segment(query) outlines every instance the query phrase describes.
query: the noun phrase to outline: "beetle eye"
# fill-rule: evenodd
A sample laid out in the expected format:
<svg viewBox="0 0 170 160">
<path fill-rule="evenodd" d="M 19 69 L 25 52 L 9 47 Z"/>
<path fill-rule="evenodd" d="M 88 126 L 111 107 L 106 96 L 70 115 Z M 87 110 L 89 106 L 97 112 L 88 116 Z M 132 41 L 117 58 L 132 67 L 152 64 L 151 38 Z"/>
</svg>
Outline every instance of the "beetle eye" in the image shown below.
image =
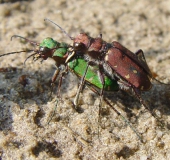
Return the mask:
<svg viewBox="0 0 170 160">
<path fill-rule="evenodd" d="M 39 50 L 39 52 L 43 52 L 44 51 L 44 47 L 40 47 Z"/>
<path fill-rule="evenodd" d="M 50 49 L 46 47 L 41 47 L 40 45 L 39 52 L 41 55 L 45 55 L 48 51 L 49 52 Z"/>
<path fill-rule="evenodd" d="M 82 43 L 75 42 L 73 46 L 74 48 L 74 50 L 84 50 L 85 49 L 85 45 Z"/>
</svg>

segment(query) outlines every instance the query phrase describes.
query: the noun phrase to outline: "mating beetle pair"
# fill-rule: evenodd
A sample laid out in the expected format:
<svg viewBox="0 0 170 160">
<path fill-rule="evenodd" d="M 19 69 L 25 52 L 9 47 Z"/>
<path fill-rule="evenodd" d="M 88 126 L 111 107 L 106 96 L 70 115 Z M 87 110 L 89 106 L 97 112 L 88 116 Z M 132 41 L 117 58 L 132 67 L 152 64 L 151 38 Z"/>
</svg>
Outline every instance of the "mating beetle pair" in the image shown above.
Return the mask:
<svg viewBox="0 0 170 160">
<path fill-rule="evenodd" d="M 75 57 L 80 57 L 88 63 L 87 67 L 92 64 L 93 65 L 98 66 L 99 76 L 103 87 L 100 89 L 104 90 L 105 83 L 104 76 L 107 75 L 111 80 L 115 81 L 119 84 L 119 88 L 125 90 L 131 90 L 137 97 L 143 105 L 147 108 L 142 99 L 139 92 L 150 90 L 152 86 L 150 79 L 154 79 L 150 70 L 147 64 L 142 50 L 137 51 L 135 54 L 130 51 L 119 43 L 117 42 L 108 43 L 103 40 L 101 35 L 96 38 L 89 37 L 87 34 L 83 33 L 80 34 L 74 38 L 70 37 L 62 28 L 50 20 L 48 19 L 44 19 L 51 22 L 56 25 L 68 36 L 73 40 L 73 45 L 71 46 L 57 42 L 50 44 L 48 40 L 42 42 L 45 44 L 49 43 L 49 46 L 43 47 L 43 44 L 40 44 L 39 54 L 33 53 L 40 56 L 36 57 L 45 60 L 49 57 L 53 58 L 55 61 L 58 68 L 62 64 L 69 62 L 71 58 L 78 59 Z M 56 78 L 58 74 L 57 70 L 52 81 L 53 82 Z M 27 39 L 26 40 L 35 45 L 38 44 Z M 68 48 L 71 50 L 69 54 L 65 52 Z M 83 77 L 83 73 L 81 73 L 80 77 Z M 95 86 L 97 83 L 94 82 L 93 85 Z M 60 52 L 64 52 L 63 56 Z M 43 53 L 47 53 L 48 50 L 48 55 Z M 88 73 L 84 73 L 85 76 Z M 101 90 L 101 94 L 104 92 Z M 63 44 L 67 46 L 62 46 Z M 34 60 L 36 59 L 34 55 Z"/>
<path fill-rule="evenodd" d="M 38 49 L 34 50 L 30 50 L 28 51 L 33 51 L 34 53 L 27 57 L 27 58 L 24 63 L 26 62 L 28 58 L 33 57 L 34 62 L 35 61 L 39 59 L 45 60 L 48 58 L 52 58 L 56 63 L 57 69 L 54 74 L 52 80 L 53 84 L 60 73 L 60 80 L 59 84 L 58 91 L 60 90 L 60 86 L 62 82 L 62 78 L 67 71 L 68 70 L 72 72 L 79 77 L 84 79 L 85 80 L 85 84 L 87 84 L 92 91 L 99 95 L 100 95 L 99 90 L 104 89 L 104 91 L 108 91 L 112 92 L 117 91 L 119 90 L 119 86 L 116 80 L 112 79 L 108 76 L 107 75 L 103 75 L 104 79 L 104 87 L 102 82 L 98 73 L 99 70 L 98 65 L 90 67 L 89 66 L 87 70 L 88 63 L 85 60 L 80 57 L 75 55 L 74 57 L 70 58 L 69 57 L 69 62 L 65 63 L 66 60 L 72 52 L 72 47 L 69 45 L 65 43 L 60 43 L 56 41 L 51 38 L 47 38 L 42 41 L 43 42 L 39 44 L 28 39 L 20 36 L 15 35 L 11 38 L 16 37 L 18 37 L 24 39 L 28 42 L 34 45 L 39 46 Z M 138 138 L 142 141 L 141 137 L 140 136 L 127 119 L 124 118 L 120 113 L 120 112 L 115 109 L 109 102 L 105 97 L 103 97 L 104 101 L 125 121 L 131 128 L 136 134 Z M 7 53 L 2 55 L 0 55 L 0 57 L 8 55 L 13 54 L 24 52 L 27 52 L 28 50 L 27 51 L 23 51 Z M 63 71 L 61 67 L 61 65 L 65 65 L 65 70 Z M 74 101 L 78 101 L 78 98 L 79 94 L 78 94 L 75 99 Z M 84 84 L 80 85 L 81 86 Z"/>
<path fill-rule="evenodd" d="M 60 81 L 63 75 L 68 69 L 81 78 L 81 83 L 79 91 L 81 91 L 84 82 L 88 84 L 95 93 L 100 94 L 96 88 L 101 90 L 100 95 L 103 96 L 103 91 L 116 91 L 120 89 L 127 90 L 131 90 L 145 107 L 148 108 L 144 103 L 140 95 L 140 92 L 149 90 L 152 86 L 150 78 L 154 79 L 151 73 L 147 64 L 142 50 L 140 50 L 134 54 L 126 48 L 117 42 L 108 43 L 102 40 L 102 37 L 93 38 L 84 33 L 80 33 L 77 37 L 73 38 L 69 36 L 73 41 L 73 45 L 69 45 L 65 43 L 60 43 L 56 41 L 51 38 L 44 39 L 42 43 L 38 44 L 25 38 L 24 39 L 32 44 L 39 46 L 38 50 L 29 50 L 35 52 L 25 60 L 32 56 L 35 61 L 41 58 L 45 60 L 50 57 L 55 60 L 57 69 L 52 79 L 52 83 L 54 82 L 61 71 L 60 65 L 65 65 L 66 69 L 61 75 Z M 77 103 L 79 92 L 78 93 L 75 100 L 75 106 Z M 7 53 L 9 54 L 20 53 L 18 52 Z M 5 54 L 0 56 L 1 57 L 8 54 Z M 24 38 L 19 36 L 13 36 L 17 37 Z M 64 33 L 68 34 L 64 30 Z M 20 52 L 26 52 L 25 50 Z M 106 99 L 104 100 L 108 103 Z"/>
<path fill-rule="evenodd" d="M 93 38 L 84 33 L 80 33 L 78 36 L 74 37 L 74 38 L 70 36 L 59 26 L 55 23 L 48 19 L 44 19 L 51 22 L 60 28 L 66 35 L 70 37 L 71 40 L 73 40 L 72 50 L 73 50 L 72 54 L 68 56 L 67 61 L 71 58 L 75 56 L 80 55 L 85 59 L 88 64 L 87 68 L 90 65 L 98 65 L 100 75 L 101 82 L 104 87 L 104 80 L 103 75 L 107 75 L 109 77 L 113 80 L 116 80 L 119 85 L 119 88 L 123 90 L 131 90 L 145 107 L 145 108 L 150 109 L 145 104 L 141 97 L 141 91 L 147 91 L 151 89 L 152 87 L 151 79 L 155 80 L 160 83 L 164 84 L 166 83 L 161 82 L 153 77 L 151 72 L 147 64 L 143 51 L 141 49 L 134 53 L 129 50 L 123 46 L 118 42 L 114 41 L 112 43 L 108 43 L 103 40 L 101 34 L 98 38 Z M 102 88 L 101 95 L 102 95 L 104 88 Z M 154 116 L 152 112 L 150 113 Z"/>
<path fill-rule="evenodd" d="M 57 69 L 54 74 L 52 79 L 52 83 L 54 83 L 61 71 L 61 65 L 65 65 L 65 69 L 61 74 L 65 74 L 68 70 L 72 72 L 76 75 L 81 78 L 84 74 L 87 67 L 87 62 L 83 59 L 76 56 L 70 60 L 68 61 L 70 62 L 65 63 L 70 51 L 68 50 L 72 48 L 72 47 L 64 42 L 60 43 L 49 37 L 44 39 L 40 44 L 37 43 L 29 40 L 29 39 L 17 35 L 13 35 L 12 37 L 17 37 L 21 38 L 34 45 L 39 46 L 38 49 L 34 50 L 30 50 L 28 51 L 33 51 L 34 53 L 27 57 L 24 63 L 29 59 L 27 58 L 33 57 L 34 62 L 35 61 L 39 59 L 46 60 L 48 59 L 46 58 L 52 58 L 56 63 Z M 101 83 L 100 78 L 98 75 L 98 70 L 99 70 L 98 66 L 92 66 L 94 67 L 89 67 L 85 75 L 85 80 L 88 85 L 97 89 L 99 89 L 103 88 L 103 84 Z M 113 80 L 106 75 L 104 75 L 104 79 L 105 83 L 104 88 L 105 91 L 117 91 L 120 89 L 116 80 Z M 0 57 L 12 54 L 14 54 L 23 52 L 27 52 L 28 50 L 27 51 L 23 51 L 7 53 L 2 55 L 0 55 Z M 63 75 L 61 75 L 61 80 L 62 78 Z"/>
</svg>

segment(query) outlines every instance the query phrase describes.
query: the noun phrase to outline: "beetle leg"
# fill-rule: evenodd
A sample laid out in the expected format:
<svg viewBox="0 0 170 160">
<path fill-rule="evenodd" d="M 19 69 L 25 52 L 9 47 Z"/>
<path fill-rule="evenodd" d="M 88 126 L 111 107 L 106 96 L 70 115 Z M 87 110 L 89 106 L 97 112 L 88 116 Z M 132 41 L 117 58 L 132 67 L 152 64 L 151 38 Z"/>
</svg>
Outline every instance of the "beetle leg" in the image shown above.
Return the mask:
<svg viewBox="0 0 170 160">
<path fill-rule="evenodd" d="M 126 121 L 125 122 L 132 130 L 137 136 L 142 143 L 143 141 L 141 135 L 138 133 L 136 129 L 132 126 L 131 122 L 124 117 L 114 106 L 110 104 L 110 102 L 106 99 L 108 98 L 103 97 L 103 99 L 106 103 L 108 105 L 113 109 L 113 112 L 114 110 L 117 114 L 119 116 L 123 119 L 122 120 Z M 87 86 L 95 93 L 99 96 L 100 96 L 100 94 L 95 88 L 90 85 Z"/>
<path fill-rule="evenodd" d="M 83 76 L 82 76 L 78 90 L 76 95 L 74 99 L 74 105 L 77 110 L 79 96 L 81 91 L 82 91 L 83 85 L 84 87 L 85 78 L 88 68 L 90 64 L 90 62 L 88 62 L 86 69 Z"/>
<path fill-rule="evenodd" d="M 139 90 L 133 87 L 132 87 L 136 96 L 140 101 L 140 102 L 150 113 L 154 118 L 156 118 L 157 121 L 161 127 L 164 127 L 166 125 L 159 119 L 160 118 L 156 116 L 153 111 L 152 112 L 149 108 L 144 102 L 140 95 Z"/>
<path fill-rule="evenodd" d="M 102 89 L 100 91 L 100 101 L 99 108 L 103 107 L 102 106 L 103 95 L 104 89 L 105 84 L 104 75 L 102 71 L 102 65 L 99 64 L 99 77 L 101 81 L 102 85 Z M 100 109 L 99 112 L 100 113 Z M 101 114 L 99 114 L 99 115 L 100 115 Z"/>
<path fill-rule="evenodd" d="M 170 85 L 170 83 L 166 83 L 162 82 L 157 79 L 153 77 L 152 78 L 152 79 L 161 84 L 168 85 Z"/>
<path fill-rule="evenodd" d="M 134 54 L 137 56 L 138 60 L 144 62 L 147 67 L 149 74 L 151 74 L 151 72 L 147 64 L 144 54 L 143 50 L 139 49 L 140 50 L 137 50 Z"/>
<path fill-rule="evenodd" d="M 124 83 L 124 81 L 118 81 L 119 85 L 120 85 L 121 89 L 126 91 L 130 89 L 133 89 L 131 90 L 140 102 L 150 113 L 151 115 L 157 119 L 154 114 L 145 103 L 142 98 L 141 95 L 141 94 L 140 90 L 128 83 Z"/>
<path fill-rule="evenodd" d="M 143 66 L 144 64 L 146 69 L 147 67 L 147 75 L 148 73 L 151 78 L 152 76 L 152 74 L 147 64 L 144 54 L 143 50 L 140 49 L 134 53 L 137 57 L 139 61 L 141 61 L 143 64 Z"/>
<path fill-rule="evenodd" d="M 155 80 L 156 81 L 161 84 L 168 85 L 170 85 L 170 84 L 165 83 L 158 80 L 159 79 L 154 78 L 147 64 L 143 51 L 140 49 L 139 50 L 135 52 L 136 56 L 137 56 L 139 61 L 142 61 L 146 64 L 144 65 L 148 67 L 148 71 L 150 71 L 148 73 L 151 79 Z"/>
<path fill-rule="evenodd" d="M 61 70 L 59 69 L 61 68 L 57 68 L 54 73 L 51 80 L 51 89 L 49 99 L 52 97 L 53 90 L 54 86 L 54 82 L 55 82 Z"/>
<path fill-rule="evenodd" d="M 155 119 L 156 117 L 157 122 L 161 125 L 160 126 L 164 127 L 165 126 L 163 122 L 155 115 L 153 111 L 150 110 L 150 109 L 143 100 L 141 96 L 141 94 L 140 90 L 136 88 L 130 84 L 128 83 L 124 83 L 124 81 L 120 81 L 120 83 L 119 82 L 118 80 L 119 85 L 120 85 L 121 89 L 126 91 L 130 89 L 133 89 L 131 90 L 138 99 L 140 102 L 145 108 L 145 110 L 146 108 Z"/>
<path fill-rule="evenodd" d="M 102 65 L 99 64 L 99 77 L 102 84 L 102 90 L 101 88 L 100 93 L 98 93 L 100 97 L 99 108 L 99 114 L 98 123 L 101 123 L 100 119 L 102 108 L 103 96 L 104 88 L 105 84 L 104 75 L 102 71 Z M 99 134 L 99 127 L 98 129 L 98 136 Z"/>
<path fill-rule="evenodd" d="M 67 66 L 66 69 L 62 72 L 60 76 L 59 81 L 57 92 L 57 98 L 53 113 L 51 114 L 50 118 L 47 123 L 47 126 L 49 124 L 53 117 L 54 117 L 55 113 L 58 103 L 59 102 L 61 101 L 57 99 L 59 98 L 60 99 L 61 98 L 60 93 L 60 89 L 62 84 L 62 80 L 65 74 L 66 72 L 67 74 Z M 61 68 L 60 67 L 58 68 L 57 69 L 54 73 L 51 82 L 52 80 L 51 85 L 51 91 L 49 99 L 52 95 L 53 91 L 54 83 L 56 80 L 58 76 L 61 71 Z"/>
<path fill-rule="evenodd" d="M 55 70 L 55 71 L 52 77 L 51 82 L 51 89 L 50 98 L 52 95 L 54 84 L 56 80 L 62 69 L 59 67 Z M 62 84 L 62 80 L 64 76 L 67 71 L 67 66 L 63 72 L 62 72 L 60 76 L 59 81 L 57 92 L 57 97 L 60 97 L 60 89 Z"/>
<path fill-rule="evenodd" d="M 62 72 L 59 79 L 59 82 L 57 90 L 57 97 L 60 98 L 61 98 L 60 93 L 61 89 L 60 91 L 61 87 L 63 78 L 67 72 L 68 70 L 67 65 L 64 71 L 62 71 Z"/>
<path fill-rule="evenodd" d="M 145 63 L 145 65 L 147 65 L 149 72 L 150 70 L 147 64 L 144 54 L 143 50 L 140 49 L 138 50 L 134 53 L 137 57 L 139 61 L 141 61 Z"/>
<path fill-rule="evenodd" d="M 146 64 L 146 60 L 144 55 L 143 50 L 139 49 L 140 50 L 137 50 L 134 54 L 137 56 L 139 60 L 143 60 Z"/>
</svg>

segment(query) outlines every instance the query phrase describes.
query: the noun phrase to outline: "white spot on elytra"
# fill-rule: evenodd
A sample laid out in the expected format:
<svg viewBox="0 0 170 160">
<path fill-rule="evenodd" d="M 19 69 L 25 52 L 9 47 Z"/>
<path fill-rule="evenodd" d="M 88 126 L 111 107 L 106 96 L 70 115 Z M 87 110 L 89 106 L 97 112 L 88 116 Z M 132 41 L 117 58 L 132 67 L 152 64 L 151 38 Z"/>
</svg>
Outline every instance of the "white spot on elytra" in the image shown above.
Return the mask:
<svg viewBox="0 0 170 160">
<path fill-rule="evenodd" d="M 129 73 L 128 75 L 125 75 L 125 76 L 128 80 L 130 77 Z"/>
<path fill-rule="evenodd" d="M 133 70 L 133 73 L 137 74 L 137 70 Z"/>
</svg>

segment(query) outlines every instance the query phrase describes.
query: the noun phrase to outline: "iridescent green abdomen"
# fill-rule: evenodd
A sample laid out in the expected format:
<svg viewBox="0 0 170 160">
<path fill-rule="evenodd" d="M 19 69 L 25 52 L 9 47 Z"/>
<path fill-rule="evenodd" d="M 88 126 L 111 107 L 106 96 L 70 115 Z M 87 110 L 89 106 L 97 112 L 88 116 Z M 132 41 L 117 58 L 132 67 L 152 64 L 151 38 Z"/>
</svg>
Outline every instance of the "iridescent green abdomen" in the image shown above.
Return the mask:
<svg viewBox="0 0 170 160">
<path fill-rule="evenodd" d="M 98 88 L 101 89 L 103 88 L 103 86 L 98 74 L 99 69 L 98 66 L 90 66 L 87 71 L 85 78 L 85 82 L 86 81 L 93 85 L 93 86 Z M 75 59 L 68 63 L 69 70 L 70 68 L 72 72 L 81 78 L 83 76 L 87 66 L 87 62 L 83 59 L 80 58 L 76 59 Z M 119 89 L 119 85 L 118 87 L 117 81 L 111 79 L 105 75 L 104 76 L 105 83 L 104 90 L 107 91 L 118 91 Z"/>
</svg>

